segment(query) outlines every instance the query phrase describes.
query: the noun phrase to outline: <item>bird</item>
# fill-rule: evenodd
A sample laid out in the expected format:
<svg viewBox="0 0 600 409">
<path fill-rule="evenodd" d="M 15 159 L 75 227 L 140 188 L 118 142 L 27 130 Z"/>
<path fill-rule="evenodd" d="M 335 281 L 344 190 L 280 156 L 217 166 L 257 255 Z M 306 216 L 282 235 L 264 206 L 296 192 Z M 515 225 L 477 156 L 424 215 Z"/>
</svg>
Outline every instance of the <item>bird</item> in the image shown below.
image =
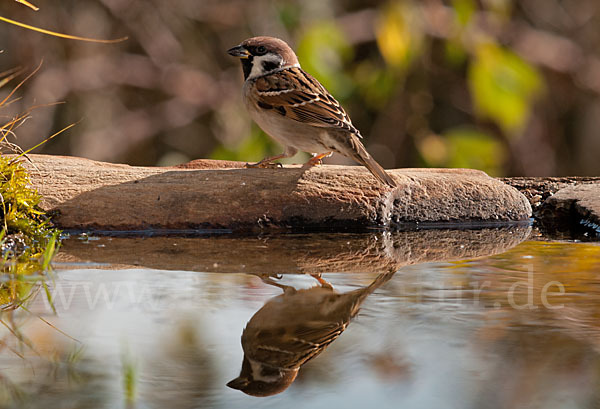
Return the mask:
<svg viewBox="0 0 600 409">
<path fill-rule="evenodd" d="M 244 75 L 243 98 L 252 119 L 272 138 L 285 147 L 282 154 L 265 158 L 254 164 L 247 164 L 247 167 L 276 167 L 273 161 L 294 156 L 299 150 L 312 153 L 313 157 L 303 165 L 308 168 L 321 163 L 322 158 L 330 156 L 335 152 L 352 159 L 363 165 L 382 183 L 392 188 L 397 186 L 396 182 L 369 154 L 361 141 L 362 137 L 358 129 L 353 125 L 349 116 L 341 105 L 325 88 L 320 82 L 301 68 L 297 56 L 289 45 L 281 39 L 265 36 L 260 36 L 247 39 L 227 51 L 229 55 L 240 58 Z"/>
<path fill-rule="evenodd" d="M 263 307 L 252 316 L 242 333 L 241 342 L 244 355 L 239 376 L 227 383 L 228 387 L 239 390 L 251 396 L 263 397 L 275 395 L 287 389 L 297 377 L 300 367 L 323 352 L 327 347 L 341 335 L 358 312 L 362 303 L 371 293 L 392 278 L 393 273 L 380 273 L 369 286 L 345 293 L 337 293 L 329 283 L 317 276 L 320 286 L 297 290 L 293 287 L 280 284 L 268 278 L 263 277 L 264 282 L 283 288 L 283 293 L 267 301 Z"/>
</svg>

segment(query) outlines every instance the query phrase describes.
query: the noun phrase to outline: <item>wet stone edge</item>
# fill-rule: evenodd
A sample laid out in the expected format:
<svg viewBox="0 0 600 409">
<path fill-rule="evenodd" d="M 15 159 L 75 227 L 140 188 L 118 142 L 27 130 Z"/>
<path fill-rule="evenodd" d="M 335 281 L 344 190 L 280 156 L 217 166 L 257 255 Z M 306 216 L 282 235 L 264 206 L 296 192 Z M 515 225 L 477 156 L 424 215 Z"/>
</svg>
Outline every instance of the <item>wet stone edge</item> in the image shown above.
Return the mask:
<svg viewBox="0 0 600 409">
<path fill-rule="evenodd" d="M 554 239 L 596 241 L 600 239 L 600 215 L 590 211 L 578 204 L 577 197 L 560 201 L 551 200 L 555 194 L 563 189 L 583 185 L 600 185 L 600 177 L 509 177 L 507 178 L 499 178 L 499 180 L 519 190 L 530 202 L 533 213 L 533 226 L 539 229 L 544 236 Z M 600 203 L 600 196 L 597 201 Z"/>
</svg>

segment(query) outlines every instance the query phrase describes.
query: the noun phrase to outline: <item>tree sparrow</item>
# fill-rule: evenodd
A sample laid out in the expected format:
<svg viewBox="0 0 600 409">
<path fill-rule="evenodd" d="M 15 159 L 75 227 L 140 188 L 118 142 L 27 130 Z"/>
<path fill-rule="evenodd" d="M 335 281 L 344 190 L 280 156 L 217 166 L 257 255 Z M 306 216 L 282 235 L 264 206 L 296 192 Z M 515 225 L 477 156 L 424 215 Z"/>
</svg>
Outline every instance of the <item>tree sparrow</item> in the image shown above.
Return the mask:
<svg viewBox="0 0 600 409">
<path fill-rule="evenodd" d="M 362 137 L 339 102 L 313 77 L 301 69 L 294 51 L 283 41 L 276 38 L 263 36 L 247 39 L 239 45 L 228 50 L 229 54 L 241 59 L 245 81 L 243 89 L 244 101 L 253 120 L 270 136 L 285 147 L 284 153 L 276 156 L 268 157 L 248 167 L 269 167 L 274 165 L 272 161 L 293 156 L 300 150 L 312 153 L 314 157 L 304 165 L 308 167 L 321 163 L 321 159 L 337 152 L 362 164 L 381 182 L 391 187 L 398 186 L 394 180 L 370 155 L 360 141 Z"/>
<path fill-rule="evenodd" d="M 394 273 L 381 273 L 369 286 L 345 293 L 338 293 L 319 275 L 313 275 L 321 285 L 313 288 L 297 290 L 295 288 L 277 283 L 264 276 L 263 281 L 283 289 L 283 294 L 270 299 L 248 322 L 242 334 L 241 342 L 244 354 L 240 375 L 228 383 L 228 387 L 236 389 L 253 396 L 268 396 L 280 393 L 289 387 L 295 379 L 301 366 L 324 351 L 347 327 L 350 321 L 358 312 L 362 303 L 372 292 L 391 279 Z"/>
</svg>

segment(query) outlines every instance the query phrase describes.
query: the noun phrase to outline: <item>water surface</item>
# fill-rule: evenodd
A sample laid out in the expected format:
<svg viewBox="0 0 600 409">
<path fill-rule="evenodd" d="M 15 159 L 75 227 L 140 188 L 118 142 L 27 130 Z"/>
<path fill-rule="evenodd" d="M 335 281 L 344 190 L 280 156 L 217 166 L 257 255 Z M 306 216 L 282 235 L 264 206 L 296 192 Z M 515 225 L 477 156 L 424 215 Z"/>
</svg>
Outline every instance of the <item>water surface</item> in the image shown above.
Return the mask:
<svg viewBox="0 0 600 409">
<path fill-rule="evenodd" d="M 522 241 L 530 231 L 499 229 L 475 232 L 418 232 L 392 237 L 380 235 L 293 236 L 272 238 L 120 239 L 69 239 L 58 258 L 52 279 L 47 281 L 51 301 L 42 287 L 23 308 L 3 312 L 2 348 L 0 352 L 2 407 L 59 408 L 209 408 L 288 407 L 311 408 L 341 407 L 426 408 L 594 408 L 600 406 L 600 245 L 593 243 Z M 265 281 L 301 290 L 322 286 L 312 274 L 319 273 L 339 294 L 365 294 L 355 307 L 359 312 L 329 347 L 300 367 L 296 379 L 275 396 L 253 397 L 225 385 L 240 374 L 243 352 L 240 337 L 247 322 L 267 303 L 282 299 L 283 289 Z M 295 326 L 306 316 L 306 328 L 316 331 L 315 317 L 306 312 L 281 320 Z M 323 304 L 318 297 L 311 299 L 317 311 Z M 370 291 L 359 293 L 379 278 Z M 282 318 L 270 315 L 271 322 Z"/>
</svg>

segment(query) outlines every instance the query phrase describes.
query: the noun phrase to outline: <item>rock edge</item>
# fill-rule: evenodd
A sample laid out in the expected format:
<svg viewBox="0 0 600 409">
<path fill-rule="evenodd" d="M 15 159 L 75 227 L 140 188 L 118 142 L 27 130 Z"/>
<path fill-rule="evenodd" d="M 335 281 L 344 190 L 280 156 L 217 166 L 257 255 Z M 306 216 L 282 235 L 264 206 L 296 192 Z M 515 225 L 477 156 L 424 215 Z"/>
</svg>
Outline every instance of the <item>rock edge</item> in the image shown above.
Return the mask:
<svg viewBox="0 0 600 409">
<path fill-rule="evenodd" d="M 29 155 L 31 162 L 23 162 L 30 171 L 32 185 L 43 195 L 42 208 L 52 214 L 56 225 L 62 229 L 122 231 L 160 229 L 225 229 L 235 231 L 247 231 L 271 229 L 325 229 L 330 231 L 396 227 L 406 223 L 514 222 L 528 220 L 531 215 L 531 207 L 528 200 L 514 188 L 477 170 L 461 169 L 396 169 L 390 171 L 399 186 L 393 190 L 376 182 L 365 168 L 354 166 L 322 166 L 306 170 L 294 165 L 279 169 L 246 169 L 238 162 L 200 160 L 176 167 L 140 167 L 100 162 L 82 158 L 45 155 Z"/>
</svg>

